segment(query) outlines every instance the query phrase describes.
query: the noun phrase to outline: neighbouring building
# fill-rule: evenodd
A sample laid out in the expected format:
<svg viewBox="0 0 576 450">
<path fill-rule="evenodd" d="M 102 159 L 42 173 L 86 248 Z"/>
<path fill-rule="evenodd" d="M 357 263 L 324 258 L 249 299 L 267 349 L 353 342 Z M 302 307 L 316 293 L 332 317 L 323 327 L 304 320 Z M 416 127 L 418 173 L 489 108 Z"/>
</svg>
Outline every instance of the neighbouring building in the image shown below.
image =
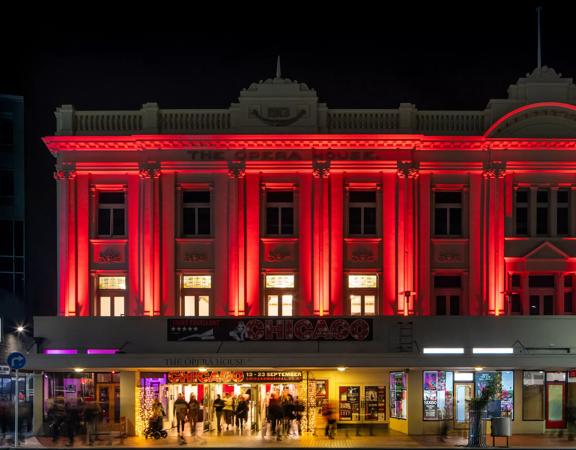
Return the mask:
<svg viewBox="0 0 576 450">
<path fill-rule="evenodd" d="M 332 403 L 341 424 L 380 424 L 410 434 L 438 433 L 444 419 L 461 428 L 467 425 L 467 400 L 478 394 L 489 378 L 497 376 L 501 389 L 489 412 L 512 417 L 514 433 L 539 433 L 566 426 L 567 414 L 576 404 L 576 294 L 576 85 L 553 70 L 542 66 L 510 86 L 507 99 L 490 100 L 483 111 L 423 111 L 405 102 L 395 109 L 329 109 L 307 85 L 280 76 L 253 84 L 226 110 L 171 110 L 148 102 L 138 111 L 79 111 L 69 104 L 56 109 L 57 133 L 43 139 L 56 161 L 59 241 L 57 317 L 35 317 L 34 330 L 43 342 L 28 366 L 36 371 L 36 423 L 55 398 L 95 397 L 110 425 L 125 419 L 130 432 L 142 433 L 153 396 L 158 396 L 170 414 L 177 392 L 194 393 L 203 404 L 205 429 L 215 429 L 212 404 L 216 395 L 244 395 L 250 402 L 249 424 L 255 431 L 261 426 L 270 392 L 291 393 L 301 404 L 304 432 L 322 424 L 322 408 Z"/>
</svg>

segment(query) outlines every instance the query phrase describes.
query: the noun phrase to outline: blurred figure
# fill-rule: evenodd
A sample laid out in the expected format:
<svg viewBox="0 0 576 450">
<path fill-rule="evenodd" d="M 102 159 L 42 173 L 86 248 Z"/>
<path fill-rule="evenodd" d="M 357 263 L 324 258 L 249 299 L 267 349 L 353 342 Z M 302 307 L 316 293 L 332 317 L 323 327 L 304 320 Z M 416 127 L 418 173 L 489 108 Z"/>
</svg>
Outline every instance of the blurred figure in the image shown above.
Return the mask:
<svg viewBox="0 0 576 450">
<path fill-rule="evenodd" d="M 234 405 L 232 396 L 228 392 L 224 394 L 224 406 L 223 408 L 226 425 L 226 430 L 233 427 Z"/>
<path fill-rule="evenodd" d="M 337 422 L 335 417 L 334 412 L 331 406 L 327 405 L 326 409 L 324 410 L 323 415 L 326 418 L 325 436 L 330 439 L 334 439 L 336 432 L 337 426 Z"/>
<path fill-rule="evenodd" d="M 97 426 L 100 414 L 100 409 L 99 405 L 95 401 L 95 399 L 91 397 L 87 397 L 84 406 L 84 418 L 86 429 L 86 443 L 89 445 L 93 445 L 96 438 Z"/>
<path fill-rule="evenodd" d="M 238 399 L 238 402 L 236 406 L 236 416 L 238 423 L 238 427 L 241 434 L 243 430 L 248 416 L 249 407 L 245 396 L 241 395 Z"/>
<path fill-rule="evenodd" d="M 181 442 L 184 438 L 184 427 L 188 413 L 188 405 L 184 398 L 184 393 L 179 393 L 177 398 L 173 406 L 173 415 L 177 421 L 177 426 L 178 438 Z"/>
<path fill-rule="evenodd" d="M 217 432 L 220 434 L 222 430 L 222 426 L 221 421 L 222 423 L 223 409 L 225 404 L 220 395 L 218 394 L 216 399 L 213 403 L 213 407 L 215 412 L 217 424 Z"/>
<path fill-rule="evenodd" d="M 77 404 L 73 402 L 68 402 L 65 406 L 65 419 L 66 429 L 68 440 L 65 446 L 74 446 L 74 440 L 80 421 L 80 412 Z"/>
<path fill-rule="evenodd" d="M 0 399 L 0 431 L 2 434 L 2 441 L 4 441 L 7 433 L 9 432 L 9 426 L 10 406 L 10 402 L 5 398 Z"/>
<path fill-rule="evenodd" d="M 54 399 L 54 403 L 52 405 L 49 409 L 47 414 L 48 418 L 48 422 L 51 432 L 53 442 L 57 442 L 60 436 L 61 428 L 63 424 L 66 417 L 66 413 L 65 409 L 64 398 L 59 396 Z"/>
<path fill-rule="evenodd" d="M 188 405 L 188 419 L 190 423 L 191 433 L 192 437 L 196 436 L 197 421 L 199 421 L 200 409 L 200 404 L 196 398 L 195 394 L 191 393 Z"/>
<path fill-rule="evenodd" d="M 283 410 L 282 405 L 277 392 L 273 392 L 270 397 L 268 410 L 272 429 L 272 436 L 276 436 L 277 440 L 281 440 L 281 426 L 283 418 Z"/>
</svg>

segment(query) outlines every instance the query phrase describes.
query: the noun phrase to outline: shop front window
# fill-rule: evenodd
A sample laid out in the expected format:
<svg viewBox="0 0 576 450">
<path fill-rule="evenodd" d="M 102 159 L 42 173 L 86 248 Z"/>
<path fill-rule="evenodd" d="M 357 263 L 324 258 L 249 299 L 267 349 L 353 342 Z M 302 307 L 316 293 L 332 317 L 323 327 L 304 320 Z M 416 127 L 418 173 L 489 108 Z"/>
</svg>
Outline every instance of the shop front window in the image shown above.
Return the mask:
<svg viewBox="0 0 576 450">
<path fill-rule="evenodd" d="M 454 376 L 452 371 L 446 371 L 431 370 L 423 372 L 423 381 L 424 409 L 423 420 L 444 420 L 453 418 L 453 410 Z"/>
<path fill-rule="evenodd" d="M 407 418 L 407 374 L 404 372 L 390 372 L 390 418 L 405 419 Z"/>
<path fill-rule="evenodd" d="M 514 408 L 514 371 L 482 371 L 475 373 L 475 393 L 476 397 L 481 396 L 482 391 L 492 378 L 496 377 L 496 382 L 498 387 L 494 400 L 490 401 L 487 407 L 489 417 L 511 417 L 513 420 Z"/>
<path fill-rule="evenodd" d="M 544 406 L 545 378 L 544 371 L 523 371 L 523 399 L 522 403 L 523 407 L 523 420 L 529 421 L 534 420 L 544 420 Z"/>
</svg>

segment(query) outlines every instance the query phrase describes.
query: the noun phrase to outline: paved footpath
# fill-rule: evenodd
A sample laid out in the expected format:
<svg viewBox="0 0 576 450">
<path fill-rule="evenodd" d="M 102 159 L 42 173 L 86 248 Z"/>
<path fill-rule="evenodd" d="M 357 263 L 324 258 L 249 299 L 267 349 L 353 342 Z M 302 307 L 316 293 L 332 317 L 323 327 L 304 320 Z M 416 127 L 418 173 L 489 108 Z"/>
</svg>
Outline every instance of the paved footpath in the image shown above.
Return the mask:
<svg viewBox="0 0 576 450">
<path fill-rule="evenodd" d="M 350 448 L 358 449 L 371 448 L 399 449 L 416 448 L 463 448 L 466 444 L 466 439 L 458 436 L 449 436 L 444 442 L 435 436 L 409 436 L 399 433 L 390 432 L 375 436 L 347 436 L 343 433 L 332 440 L 322 436 L 305 436 L 298 438 L 288 438 L 278 441 L 269 437 L 263 439 L 261 435 L 244 436 L 225 433 L 221 436 L 211 435 L 196 438 L 186 437 L 186 445 L 179 445 L 176 436 L 158 440 L 148 440 L 138 437 L 126 438 L 122 444 L 116 440 L 111 443 L 106 440 L 97 441 L 95 447 L 88 447 L 81 439 L 76 439 L 74 447 L 79 448 L 112 447 L 128 449 L 133 448 L 178 448 L 195 447 L 218 448 Z M 517 435 L 510 438 L 510 447 L 515 449 L 530 448 L 548 449 L 559 448 L 576 448 L 576 441 L 564 437 L 540 435 Z M 66 440 L 62 439 L 56 444 L 49 438 L 42 437 L 38 438 L 33 437 L 25 440 L 21 448 L 70 448 L 65 446 Z M 506 442 L 505 438 L 497 438 L 496 445 L 503 449 Z M 489 436 L 486 443 L 491 448 L 492 440 Z M 4 448 L 11 446 L 9 444 L 0 446 Z"/>
</svg>

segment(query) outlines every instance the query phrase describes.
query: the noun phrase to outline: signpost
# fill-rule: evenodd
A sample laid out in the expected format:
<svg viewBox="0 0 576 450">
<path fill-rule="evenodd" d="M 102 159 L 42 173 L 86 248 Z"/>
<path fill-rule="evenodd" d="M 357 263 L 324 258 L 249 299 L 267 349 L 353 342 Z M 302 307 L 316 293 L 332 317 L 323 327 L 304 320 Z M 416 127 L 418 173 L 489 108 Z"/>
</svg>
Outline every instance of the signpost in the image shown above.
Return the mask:
<svg viewBox="0 0 576 450">
<path fill-rule="evenodd" d="M 15 377 L 14 400 L 14 409 L 15 413 L 14 418 L 14 447 L 18 447 L 18 414 L 19 398 L 18 384 L 19 380 L 18 371 L 25 366 L 26 362 L 26 358 L 22 353 L 18 352 L 13 352 L 8 355 L 6 360 L 9 367 L 15 371 Z"/>
</svg>

